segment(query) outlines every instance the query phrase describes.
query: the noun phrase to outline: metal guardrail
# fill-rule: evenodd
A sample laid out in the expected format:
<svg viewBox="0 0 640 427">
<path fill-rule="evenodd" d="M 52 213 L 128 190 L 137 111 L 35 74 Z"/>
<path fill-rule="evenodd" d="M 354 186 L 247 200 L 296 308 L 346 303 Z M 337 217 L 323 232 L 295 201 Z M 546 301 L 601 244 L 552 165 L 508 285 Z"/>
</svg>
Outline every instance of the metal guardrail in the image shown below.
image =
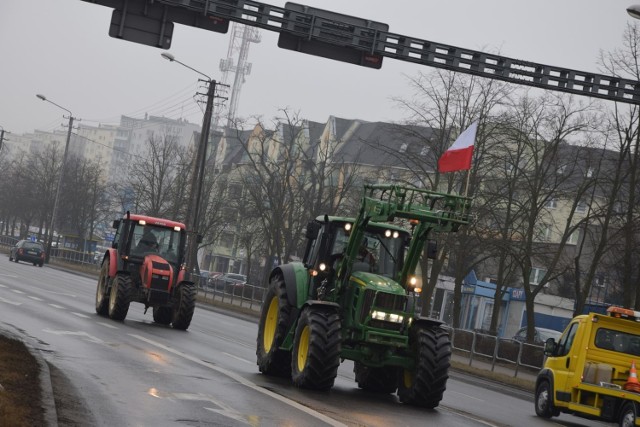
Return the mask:
<svg viewBox="0 0 640 427">
<path fill-rule="evenodd" d="M 491 364 L 491 371 L 493 372 L 498 364 L 513 368 L 513 376 L 517 377 L 521 368 L 526 368 L 534 370 L 540 370 L 544 363 L 544 357 L 543 346 L 526 343 L 506 338 L 502 338 L 491 335 L 469 330 L 447 328 L 449 331 L 453 350 L 462 353 L 467 354 L 469 361 L 468 363 L 471 367 L 475 358 L 482 359 L 483 362 Z"/>
</svg>

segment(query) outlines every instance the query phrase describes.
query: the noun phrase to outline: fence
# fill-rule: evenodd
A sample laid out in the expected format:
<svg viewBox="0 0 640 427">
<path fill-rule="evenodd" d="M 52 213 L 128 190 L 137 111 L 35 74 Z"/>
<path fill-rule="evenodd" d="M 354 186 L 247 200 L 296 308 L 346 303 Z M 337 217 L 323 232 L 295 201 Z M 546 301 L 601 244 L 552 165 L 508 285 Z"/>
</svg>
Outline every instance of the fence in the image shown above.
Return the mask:
<svg viewBox="0 0 640 427">
<path fill-rule="evenodd" d="M 541 345 L 536 345 L 468 330 L 448 328 L 452 344 L 453 351 L 467 355 L 469 366 L 472 366 L 474 360 L 480 360 L 491 364 L 491 371 L 494 371 L 497 365 L 505 366 L 513 369 L 513 376 L 516 377 L 522 368 L 533 370 L 538 370 L 544 365 L 544 347 Z"/>
</svg>

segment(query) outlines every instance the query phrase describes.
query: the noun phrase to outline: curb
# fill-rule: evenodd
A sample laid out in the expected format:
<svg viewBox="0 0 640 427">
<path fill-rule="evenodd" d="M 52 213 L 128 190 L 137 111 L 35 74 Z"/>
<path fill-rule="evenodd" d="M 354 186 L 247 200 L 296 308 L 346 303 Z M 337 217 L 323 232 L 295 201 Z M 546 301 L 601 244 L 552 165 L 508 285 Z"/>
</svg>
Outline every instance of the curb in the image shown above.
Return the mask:
<svg viewBox="0 0 640 427">
<path fill-rule="evenodd" d="M 0 324 L 0 333 L 7 337 L 23 343 L 29 352 L 36 360 L 40 368 L 39 377 L 41 396 L 41 403 L 43 411 L 43 416 L 46 426 L 53 427 L 58 426 L 56 409 L 49 367 L 41 353 L 36 347 L 34 340 L 30 337 L 24 335 L 16 328 L 11 325 L 5 324 Z"/>
</svg>

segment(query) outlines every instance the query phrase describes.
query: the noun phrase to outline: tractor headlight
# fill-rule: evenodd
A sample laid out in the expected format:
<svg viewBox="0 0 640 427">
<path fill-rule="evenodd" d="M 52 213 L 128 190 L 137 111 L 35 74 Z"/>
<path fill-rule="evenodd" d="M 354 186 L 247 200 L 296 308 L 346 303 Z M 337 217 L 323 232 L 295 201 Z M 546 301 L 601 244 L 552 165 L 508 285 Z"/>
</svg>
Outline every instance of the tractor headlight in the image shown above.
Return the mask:
<svg viewBox="0 0 640 427">
<path fill-rule="evenodd" d="M 408 288 L 409 290 L 413 290 L 414 292 L 419 293 L 421 292 L 421 286 L 418 285 L 418 281 L 417 276 L 413 275 L 408 278 Z"/>
<path fill-rule="evenodd" d="M 319 265 L 319 269 L 320 271 L 324 271 L 328 268 L 327 267 L 325 263 L 320 263 Z"/>
<path fill-rule="evenodd" d="M 380 311 L 374 310 L 371 314 L 372 319 L 377 320 L 386 321 L 396 323 L 402 323 L 404 319 L 402 315 L 387 313 Z"/>
</svg>

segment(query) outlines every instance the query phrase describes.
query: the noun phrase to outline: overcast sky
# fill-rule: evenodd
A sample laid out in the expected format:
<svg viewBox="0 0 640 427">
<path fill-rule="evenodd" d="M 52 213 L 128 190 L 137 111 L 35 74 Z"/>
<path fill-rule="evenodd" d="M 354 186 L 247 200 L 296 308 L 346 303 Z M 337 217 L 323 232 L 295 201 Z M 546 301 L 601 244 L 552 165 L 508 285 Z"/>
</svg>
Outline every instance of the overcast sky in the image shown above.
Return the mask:
<svg viewBox="0 0 640 427">
<path fill-rule="evenodd" d="M 190 70 L 161 58 L 160 49 L 108 37 L 112 9 L 79 0 L 1 0 L 0 8 L 0 126 L 13 133 L 60 129 L 64 112 L 36 98 L 38 93 L 68 109 L 85 124 L 117 124 L 121 114 L 143 117 L 145 113 L 175 118 L 183 117 L 194 123 L 201 123 L 202 112 L 193 100 L 198 76 Z M 392 32 L 450 45 L 500 53 L 504 56 L 585 71 L 598 71 L 596 61 L 599 51 L 620 47 L 626 22 L 634 22 L 625 10 L 634 0 L 350 0 L 297 0 L 298 3 L 386 23 Z M 238 112 L 243 117 L 258 115 L 271 120 L 281 107 L 299 111 L 304 118 L 322 122 L 331 115 L 351 119 L 394 121 L 403 120 L 402 112 L 394 107 L 391 96 L 410 96 L 407 77 L 429 69 L 424 66 L 386 58 L 380 71 L 277 48 L 277 33 L 261 29 L 262 43 L 252 44 L 248 56 L 253 68 L 242 89 Z M 177 59 L 217 79 L 222 77 L 218 62 L 227 56 L 230 36 L 176 24 L 170 51 Z M 285 0 L 264 0 L 269 4 L 284 6 Z"/>
</svg>

